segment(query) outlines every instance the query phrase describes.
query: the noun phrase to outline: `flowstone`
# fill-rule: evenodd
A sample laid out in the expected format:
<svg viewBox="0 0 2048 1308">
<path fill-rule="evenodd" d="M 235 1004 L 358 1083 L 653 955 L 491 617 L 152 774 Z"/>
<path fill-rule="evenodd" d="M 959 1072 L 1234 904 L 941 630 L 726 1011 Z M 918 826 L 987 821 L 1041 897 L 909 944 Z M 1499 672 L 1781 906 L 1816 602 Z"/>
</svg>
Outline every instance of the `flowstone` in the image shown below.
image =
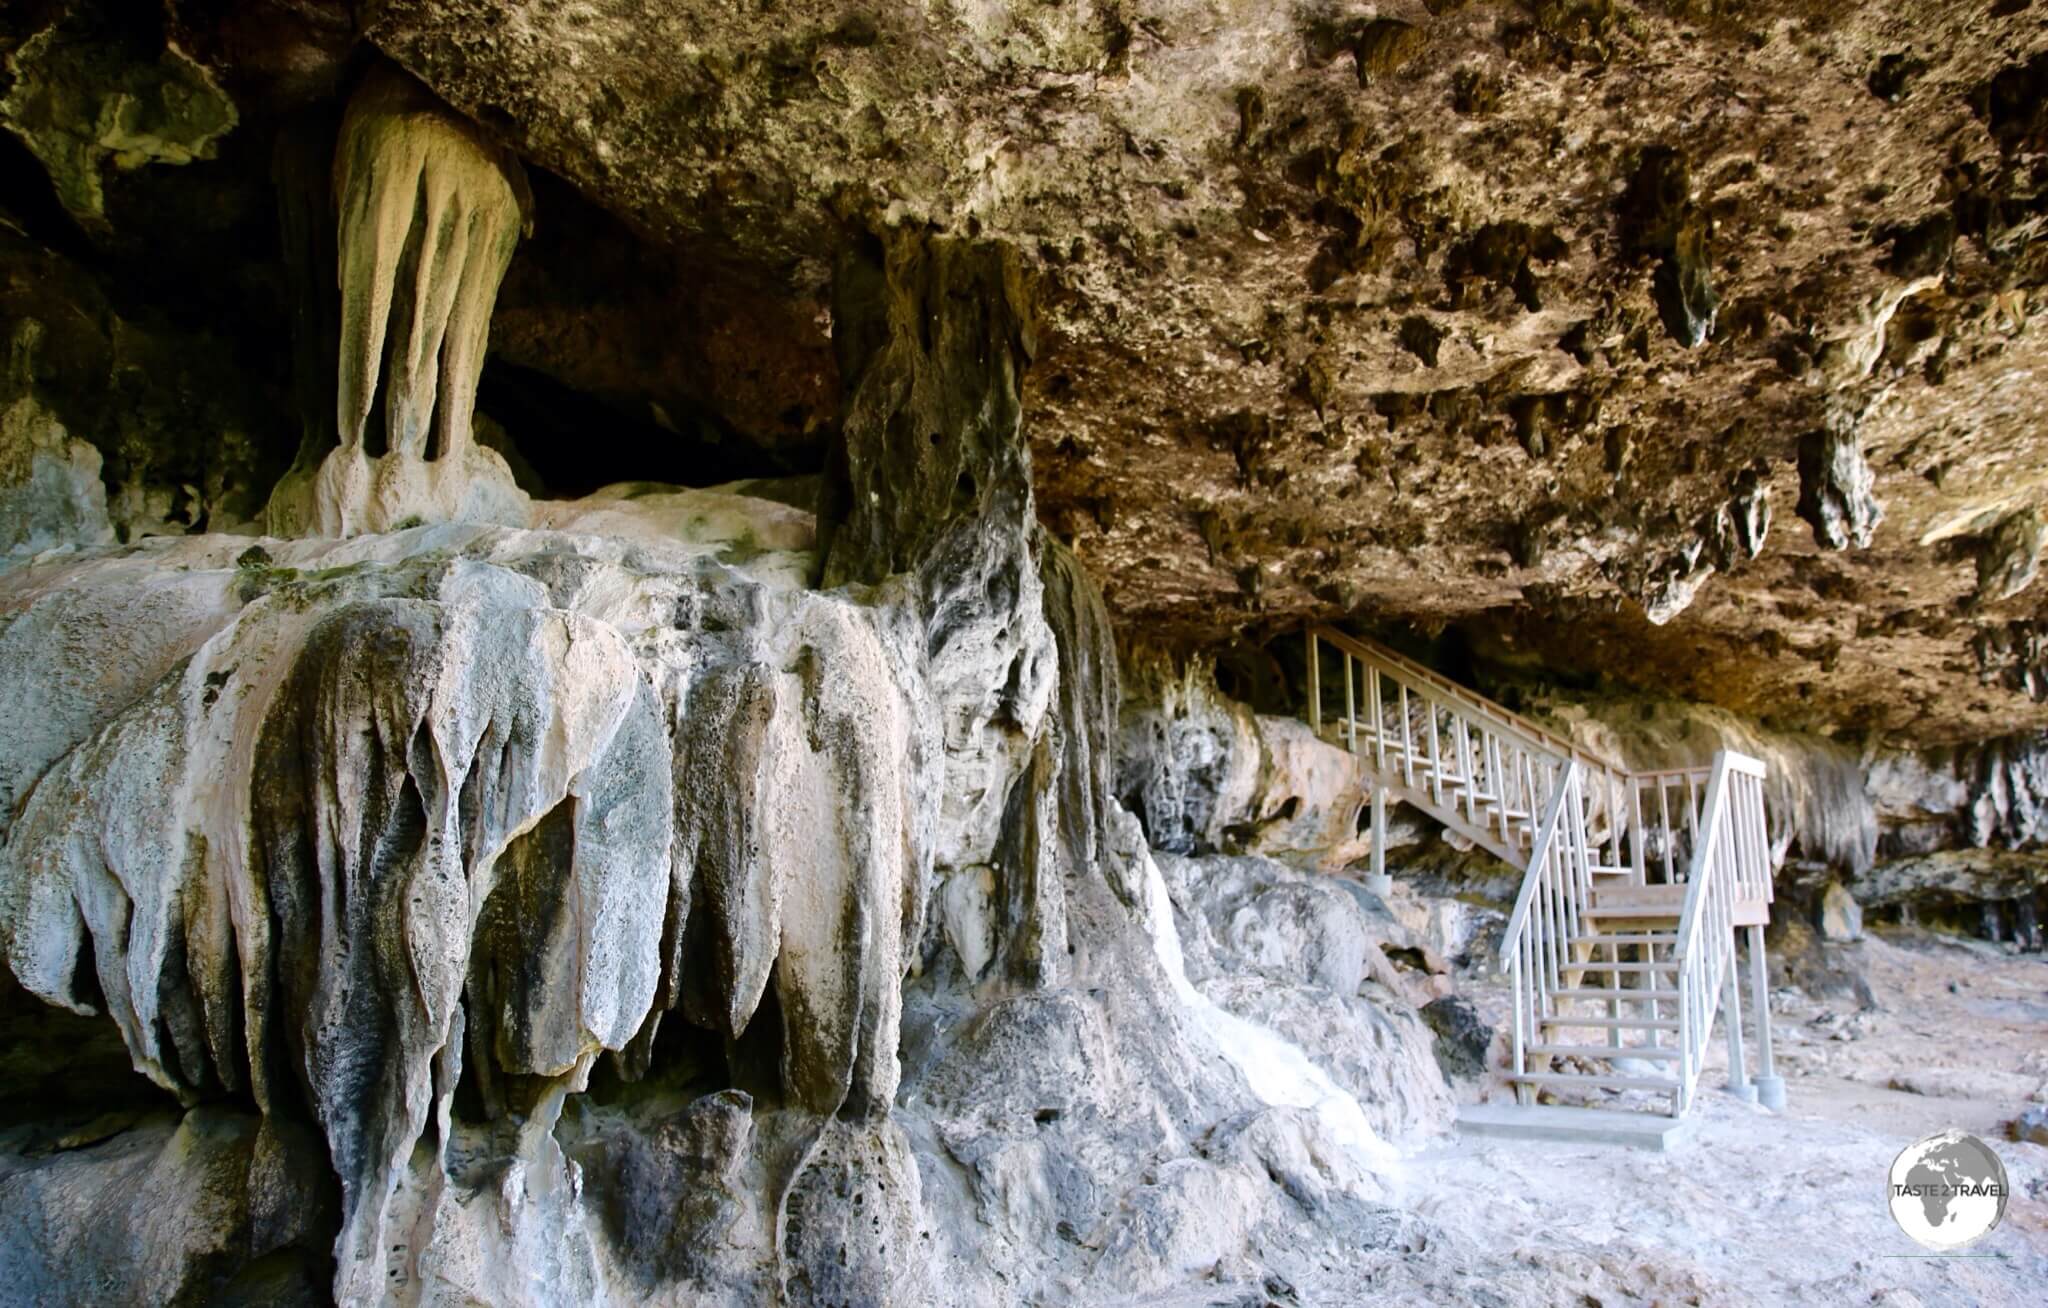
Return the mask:
<svg viewBox="0 0 2048 1308">
<path fill-rule="evenodd" d="M 198 535 L 46 557 L 0 574 L 0 706 L 25 728 L 0 758 L 0 951 L 28 993 L 81 1014 L 105 1013 L 168 1113 L 241 1112 L 230 1138 L 297 1123 L 330 1173 L 293 1224 L 253 1199 L 176 1223 L 146 1221 L 113 1195 L 131 1153 L 110 1143 L 35 1182 L 0 1148 L 0 1221 L 46 1221 L 53 1196 L 91 1191 L 87 1221 L 138 1231 L 133 1245 L 34 1270 L 51 1298 L 103 1283 L 196 1298 L 262 1273 L 327 1278 L 341 1303 L 663 1300 L 900 1305 L 1156 1293 L 1210 1273 L 1250 1286 L 1362 1256 L 1402 1225 L 1380 1203 L 1395 1159 L 1382 1136 L 1430 1131 L 1442 1093 L 1420 1024 L 1362 996 L 1375 959 L 1342 892 L 1276 891 L 1268 943 L 1207 952 L 1199 990 L 1176 943 L 1202 886 L 1170 899 L 1137 822 L 1115 802 L 1118 671 L 1105 602 L 1076 557 L 1037 524 L 1017 392 L 1031 341 L 1028 293 L 1006 251 L 891 230 L 849 251 L 834 319 L 851 388 L 824 530 L 738 492 L 621 488 L 533 513 L 548 529 L 447 522 L 333 540 Z M 1309 978 L 1266 977 L 1250 960 L 1283 948 L 1294 899 L 1329 957 Z M 1301 830 L 1356 832 L 1344 777 L 1305 783 Z M 237 1145 L 189 1154 L 188 1185 L 221 1189 L 202 1169 L 242 1167 Z M 1274 776 L 1328 772 L 1314 755 L 1280 742 Z M 247 1187 L 278 1190 L 259 1148 Z M 1301 1030 L 1307 1052 L 1260 1021 Z"/>
</svg>

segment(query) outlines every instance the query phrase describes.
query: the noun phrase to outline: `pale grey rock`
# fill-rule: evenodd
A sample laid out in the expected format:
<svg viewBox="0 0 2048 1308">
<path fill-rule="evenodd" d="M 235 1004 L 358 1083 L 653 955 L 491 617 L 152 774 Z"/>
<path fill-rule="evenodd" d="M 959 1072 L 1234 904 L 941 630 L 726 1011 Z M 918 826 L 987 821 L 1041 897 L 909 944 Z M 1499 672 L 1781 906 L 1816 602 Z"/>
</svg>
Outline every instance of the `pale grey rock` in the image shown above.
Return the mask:
<svg viewBox="0 0 2048 1308">
<path fill-rule="evenodd" d="M 12 555 L 28 555 L 60 547 L 105 544 L 113 539 L 99 452 L 86 442 L 71 437 L 55 414 L 43 405 L 34 391 L 33 363 L 44 329 L 37 321 L 23 317 L 13 327 L 5 376 L 0 378 L 0 567 Z"/>
<path fill-rule="evenodd" d="M 301 1127 L 224 1107 L 207 1106 L 186 1113 L 158 1112 L 101 1139 L 86 1131 L 34 1152 L 21 1152 L 16 1138 L 0 1151 L 0 1270 L 9 1300 L 17 1303 L 174 1302 L 317 1304 L 329 1301 L 323 1250 L 333 1218 L 320 1143 Z"/>
<path fill-rule="evenodd" d="M 1653 625 L 1662 627 L 1690 607 L 1703 585 L 1716 572 L 1715 564 L 1702 558 L 1706 544 L 1705 540 L 1694 539 L 1652 572 L 1647 579 L 1642 601 L 1645 618 Z"/>
<path fill-rule="evenodd" d="M 1164 656 L 1136 658 L 1127 669 L 1116 790 L 1125 807 L 1143 822 L 1148 842 L 1156 849 L 1181 855 L 1222 848 L 1225 829 L 1249 810 L 1257 784 L 1258 756 L 1255 719 L 1249 708 L 1222 695 L 1215 687 L 1211 668 L 1195 660 L 1179 666 Z"/>
<path fill-rule="evenodd" d="M 1147 1180 L 1127 1193 L 1103 1232 L 1104 1247 L 1096 1269 L 1104 1284 L 1135 1295 L 1154 1294 L 1196 1279 L 1243 1250 L 1260 1200 L 1265 1196 L 1260 1188 L 1244 1170 L 1219 1168 L 1198 1158 L 1179 1158 L 1160 1166 Z"/>
<path fill-rule="evenodd" d="M 945 1298 L 949 1291 L 932 1281 L 919 1168 L 901 1127 L 889 1120 L 865 1123 L 826 1119 L 784 1199 L 780 1215 L 781 1302 L 801 1305 L 924 1304 Z"/>
<path fill-rule="evenodd" d="M 1847 888 L 1837 881 L 1830 881 L 1822 893 L 1818 909 L 1817 924 L 1822 940 L 1841 943 L 1852 942 L 1863 937 L 1862 907 Z"/>
<path fill-rule="evenodd" d="M 1344 748 L 1320 740 L 1297 718 L 1259 714 L 1217 690 L 1212 664 L 1196 656 L 1183 662 L 1141 650 L 1126 661 L 1115 790 L 1125 806 L 1138 816 L 1152 845 L 1169 853 L 1255 853 L 1320 867 L 1341 867 L 1370 854 L 1369 832 L 1361 832 L 1361 813 L 1370 798 L 1365 771 Z M 1418 820 L 1395 807 L 1390 814 L 1389 846 L 1412 844 L 1419 837 Z"/>
<path fill-rule="evenodd" d="M 2008 1133 L 2012 1140 L 2048 1147 L 2048 1107 L 2036 1105 L 2025 1109 L 2009 1124 Z"/>
<path fill-rule="evenodd" d="M 408 1185 L 428 1229 L 453 1209 L 407 1178 L 407 1160 L 468 1066 L 489 1110 L 529 1124 L 518 1152 L 530 1178 L 567 1176 L 544 1127 L 604 1050 L 626 1051 L 681 990 L 676 971 L 705 861 L 774 887 L 777 865 L 804 869 L 798 894 L 746 894 L 759 928 L 705 916 L 703 964 L 730 998 L 744 978 L 720 956 L 777 979 L 790 1093 L 817 1113 L 890 1102 L 896 1081 L 896 994 L 919 916 L 937 792 L 916 770 L 937 753 L 914 685 L 919 667 L 893 617 L 831 596 L 767 589 L 685 550 L 662 556 L 623 542 L 578 555 L 589 539 L 456 527 L 349 542 L 264 542 L 264 563 L 247 563 L 248 543 L 199 538 L 9 575 L 9 639 L 122 591 L 171 579 L 172 647 L 197 646 L 149 685 L 150 659 L 83 694 L 66 691 L 79 667 L 48 659 L 10 664 L 8 702 L 71 705 L 41 776 L 17 753 L 24 800 L 0 856 L 0 944 L 26 987 L 84 1012 L 103 998 L 140 1070 L 184 1097 L 247 1084 L 267 1107 L 306 1094 L 345 1184 L 337 1294 L 358 1299 L 382 1282 L 386 1211 Z M 761 742 L 691 709 L 721 666 L 774 692 Z M 749 787 L 762 831 L 706 839 L 713 815 L 737 811 L 721 788 Z M 75 981 L 89 942 L 98 983 L 82 992 Z"/>
<path fill-rule="evenodd" d="M 1414 994 L 1387 957 L 1388 944 L 1409 945 L 1406 934 L 1390 940 L 1391 920 L 1376 924 L 1334 879 L 1307 876 L 1268 859 L 1250 857 L 1164 858 L 1159 861 L 1181 925 L 1189 977 L 1208 998 L 1235 1016 L 1262 1025 L 1297 1047 L 1356 1100 L 1371 1128 L 1386 1140 L 1418 1139 L 1449 1125 L 1451 1099 L 1432 1054 L 1432 1035 L 1417 1015 L 1415 1003 L 1428 997 Z"/>
</svg>

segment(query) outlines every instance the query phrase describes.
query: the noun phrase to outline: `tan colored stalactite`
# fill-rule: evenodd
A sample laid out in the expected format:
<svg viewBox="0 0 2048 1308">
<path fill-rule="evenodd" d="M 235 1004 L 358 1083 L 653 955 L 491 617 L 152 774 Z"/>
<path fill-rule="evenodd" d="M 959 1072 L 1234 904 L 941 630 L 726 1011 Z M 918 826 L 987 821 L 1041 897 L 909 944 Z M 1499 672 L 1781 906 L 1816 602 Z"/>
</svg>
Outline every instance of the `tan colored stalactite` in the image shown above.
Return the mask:
<svg viewBox="0 0 2048 1308">
<path fill-rule="evenodd" d="M 387 379 L 387 428 L 391 450 L 425 457 L 429 422 L 436 417 L 434 457 L 457 455 L 470 442 L 470 422 L 495 295 L 527 220 L 517 165 L 480 141 L 471 128 L 396 69 L 380 68 L 371 73 L 348 106 L 335 159 L 343 322 L 337 417 L 344 445 L 362 443 L 390 334 L 392 375 Z"/>
<path fill-rule="evenodd" d="M 333 165 L 341 319 L 335 401 L 339 445 L 315 471 L 290 473 L 273 495 L 266 526 L 277 534 L 349 535 L 422 523 L 475 522 L 527 525 L 532 508 L 500 456 L 473 441 L 472 419 L 496 294 L 531 213 L 530 197 L 518 162 L 401 70 L 387 65 L 372 69 L 352 95 L 342 122 Z M 385 449 L 372 450 L 367 440 L 381 384 Z"/>
</svg>

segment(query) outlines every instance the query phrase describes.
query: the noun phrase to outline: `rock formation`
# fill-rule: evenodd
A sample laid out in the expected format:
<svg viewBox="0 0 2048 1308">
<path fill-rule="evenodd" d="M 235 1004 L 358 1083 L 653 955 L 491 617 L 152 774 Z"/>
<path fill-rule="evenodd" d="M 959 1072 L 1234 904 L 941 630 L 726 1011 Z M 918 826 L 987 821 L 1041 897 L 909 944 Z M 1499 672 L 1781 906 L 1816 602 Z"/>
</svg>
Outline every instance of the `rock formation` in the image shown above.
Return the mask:
<svg viewBox="0 0 2048 1308">
<path fill-rule="evenodd" d="M 34 357 L 45 330 L 34 318 L 17 321 L 10 344 L 7 371 L 0 395 L 0 554 L 32 554 L 57 546 L 105 544 L 112 539 L 98 450 L 68 435 L 62 423 L 35 397 Z"/>
<path fill-rule="evenodd" d="M 1500 1046 L 1485 988 L 1515 870 L 1397 807 L 1394 891 L 1363 883 L 1371 796 L 1357 759 L 1304 724 L 1303 624 L 1348 623 L 1635 767 L 1694 765 L 1731 746 L 1765 759 L 1783 977 L 1814 994 L 1870 999 L 1861 961 L 1904 917 L 2036 950 L 2048 901 L 2048 619 L 2037 459 L 2047 31 L 2037 5 L 1397 3 L 1333 8 L 869 4 L 519 6 L 492 0 L 134 6 L 55 0 L 1 16 L 0 414 L 0 1270 L 36 1303 L 1348 1303 L 1364 1284 L 1395 1300 L 1549 1302 L 1589 1266 L 1492 1245 L 1411 1196 L 1408 1161 L 1489 1085 Z M 1601 1264 L 1602 1296 L 1716 1298 L 1713 1276 Z"/>
<path fill-rule="evenodd" d="M 530 223 L 531 204 L 520 163 L 398 69 L 373 67 L 350 99 L 333 157 L 341 320 L 336 408 L 339 445 L 309 476 L 288 477 L 266 513 L 272 529 L 346 535 L 418 521 L 525 522 L 529 509 L 499 454 L 475 442 L 472 420 L 493 305 L 520 234 Z M 383 409 L 377 450 L 369 442 L 381 384 Z"/>
</svg>

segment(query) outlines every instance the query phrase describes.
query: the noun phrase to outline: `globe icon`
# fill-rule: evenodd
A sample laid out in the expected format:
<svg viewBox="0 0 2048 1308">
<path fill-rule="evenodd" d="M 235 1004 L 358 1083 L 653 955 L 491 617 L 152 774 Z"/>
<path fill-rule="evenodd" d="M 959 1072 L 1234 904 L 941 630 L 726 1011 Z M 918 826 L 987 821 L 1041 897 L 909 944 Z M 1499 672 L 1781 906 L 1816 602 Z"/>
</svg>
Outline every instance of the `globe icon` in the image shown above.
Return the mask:
<svg viewBox="0 0 2048 1308">
<path fill-rule="evenodd" d="M 1983 1237 L 1996 1227 L 2004 1214 L 2010 1187 L 2001 1160 L 1981 1139 L 1957 1129 L 1920 1140 L 1900 1152 L 1889 1170 L 1888 1191 L 1890 1212 L 1901 1229 L 1923 1247 L 1940 1252 L 1957 1250 Z"/>
</svg>

